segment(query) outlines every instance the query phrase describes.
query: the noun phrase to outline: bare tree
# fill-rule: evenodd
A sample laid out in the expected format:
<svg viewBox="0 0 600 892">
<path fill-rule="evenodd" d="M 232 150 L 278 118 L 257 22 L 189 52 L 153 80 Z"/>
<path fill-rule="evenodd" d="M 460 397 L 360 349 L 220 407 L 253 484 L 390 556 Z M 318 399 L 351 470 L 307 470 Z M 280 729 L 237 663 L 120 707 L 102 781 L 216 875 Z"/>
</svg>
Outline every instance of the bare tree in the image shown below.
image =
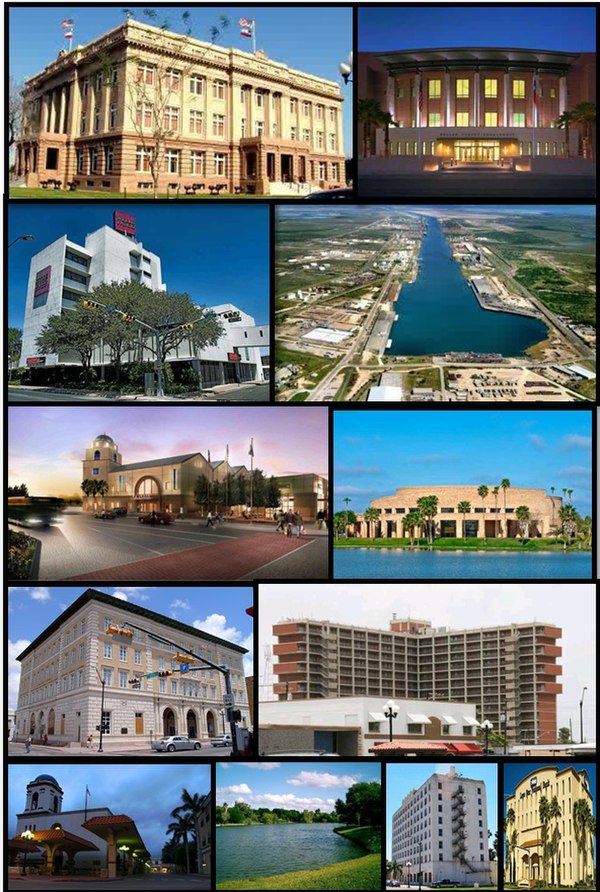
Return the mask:
<svg viewBox="0 0 600 892">
<path fill-rule="evenodd" d="M 23 86 L 15 81 L 11 75 L 9 82 L 7 116 L 8 142 L 9 147 L 13 145 L 19 133 L 21 128 L 23 105 Z"/>
</svg>

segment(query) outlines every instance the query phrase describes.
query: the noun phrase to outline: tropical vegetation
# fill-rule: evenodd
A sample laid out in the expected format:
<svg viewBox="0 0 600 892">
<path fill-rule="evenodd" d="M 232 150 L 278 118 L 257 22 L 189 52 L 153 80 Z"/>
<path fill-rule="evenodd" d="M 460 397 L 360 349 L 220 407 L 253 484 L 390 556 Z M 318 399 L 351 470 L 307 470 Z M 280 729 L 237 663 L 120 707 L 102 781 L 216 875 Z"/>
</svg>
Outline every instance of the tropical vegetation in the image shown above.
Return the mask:
<svg viewBox="0 0 600 892">
<path fill-rule="evenodd" d="M 185 867 L 186 874 L 195 873 L 202 874 L 207 872 L 207 865 L 203 860 L 201 836 L 201 823 L 207 812 L 204 795 L 197 793 L 191 793 L 184 787 L 181 793 L 181 803 L 172 810 L 170 815 L 173 819 L 166 829 L 171 838 L 162 849 L 162 861 L 169 863 L 173 863 L 181 868 Z"/>
</svg>

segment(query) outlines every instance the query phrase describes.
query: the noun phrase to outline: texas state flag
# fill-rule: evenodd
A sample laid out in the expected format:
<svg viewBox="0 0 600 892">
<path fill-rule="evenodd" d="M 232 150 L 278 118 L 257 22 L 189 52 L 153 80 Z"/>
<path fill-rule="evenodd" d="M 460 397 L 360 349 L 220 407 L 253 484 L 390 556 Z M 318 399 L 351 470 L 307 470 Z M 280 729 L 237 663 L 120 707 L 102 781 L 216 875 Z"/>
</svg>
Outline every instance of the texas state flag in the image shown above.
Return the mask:
<svg viewBox="0 0 600 892">
<path fill-rule="evenodd" d="M 241 27 L 240 35 L 247 38 L 252 38 L 253 34 L 254 22 L 255 21 L 244 18 L 239 19 L 239 24 Z"/>
</svg>

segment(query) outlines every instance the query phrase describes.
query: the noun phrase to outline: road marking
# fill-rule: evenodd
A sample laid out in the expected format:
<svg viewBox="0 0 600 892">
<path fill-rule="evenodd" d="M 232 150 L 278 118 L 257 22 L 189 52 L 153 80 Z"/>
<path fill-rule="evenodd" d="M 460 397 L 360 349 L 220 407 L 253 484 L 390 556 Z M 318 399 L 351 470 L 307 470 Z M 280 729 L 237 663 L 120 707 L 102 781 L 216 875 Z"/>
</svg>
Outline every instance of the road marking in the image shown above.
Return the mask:
<svg viewBox="0 0 600 892">
<path fill-rule="evenodd" d="M 239 578 L 241 579 L 245 579 L 249 576 L 252 577 L 256 572 L 272 565 L 283 559 L 295 554 L 301 551 L 305 547 L 312 544 L 318 540 L 314 539 L 305 542 L 300 546 L 299 546 L 294 550 L 290 552 L 272 560 L 267 563 L 254 568 L 253 572 Z"/>
</svg>

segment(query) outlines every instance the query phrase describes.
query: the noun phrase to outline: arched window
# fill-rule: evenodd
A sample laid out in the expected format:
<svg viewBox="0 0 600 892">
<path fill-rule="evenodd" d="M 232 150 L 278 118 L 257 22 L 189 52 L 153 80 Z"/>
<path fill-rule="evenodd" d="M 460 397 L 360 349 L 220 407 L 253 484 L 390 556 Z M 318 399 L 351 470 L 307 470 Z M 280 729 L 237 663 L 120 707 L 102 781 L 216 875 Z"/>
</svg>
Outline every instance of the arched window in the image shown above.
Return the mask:
<svg viewBox="0 0 600 892">
<path fill-rule="evenodd" d="M 32 809 L 37 809 L 38 805 L 39 796 L 37 792 L 32 795 L 32 801 L 31 805 Z"/>
<path fill-rule="evenodd" d="M 101 454 L 99 450 L 96 450 L 94 454 L 94 460 L 100 460 L 101 456 Z"/>
<path fill-rule="evenodd" d="M 53 799 L 53 810 L 56 814 L 58 811 L 59 801 L 58 796 L 54 796 Z M 56 825 L 52 828 L 55 829 L 61 829 L 60 825 Z"/>
</svg>

